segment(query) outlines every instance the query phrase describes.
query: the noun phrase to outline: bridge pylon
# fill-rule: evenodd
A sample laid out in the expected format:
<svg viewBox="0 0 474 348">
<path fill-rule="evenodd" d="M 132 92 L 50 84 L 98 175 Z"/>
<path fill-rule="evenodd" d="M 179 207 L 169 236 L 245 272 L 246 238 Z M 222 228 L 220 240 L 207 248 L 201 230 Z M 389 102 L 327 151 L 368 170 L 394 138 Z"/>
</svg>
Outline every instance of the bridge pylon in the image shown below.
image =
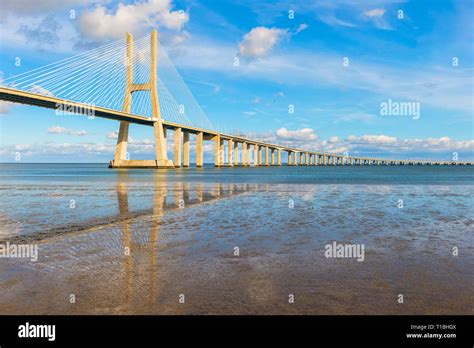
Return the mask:
<svg viewBox="0 0 474 348">
<path fill-rule="evenodd" d="M 120 124 L 114 160 L 110 161 L 109 167 L 114 168 L 136 168 L 138 167 L 171 168 L 175 167 L 173 161 L 168 159 L 167 153 L 166 130 L 163 126 L 158 96 L 157 81 L 157 52 L 158 48 L 157 31 L 153 30 L 151 34 L 150 65 L 150 80 L 146 83 L 134 83 L 133 73 L 134 61 L 133 36 L 129 33 L 126 34 L 127 47 L 126 48 L 126 77 L 124 101 L 123 111 L 127 113 L 131 113 L 132 107 L 132 93 L 139 91 L 149 91 L 151 98 L 156 160 L 130 160 L 127 155 L 127 151 L 129 127 L 129 122 L 121 121 Z"/>
</svg>

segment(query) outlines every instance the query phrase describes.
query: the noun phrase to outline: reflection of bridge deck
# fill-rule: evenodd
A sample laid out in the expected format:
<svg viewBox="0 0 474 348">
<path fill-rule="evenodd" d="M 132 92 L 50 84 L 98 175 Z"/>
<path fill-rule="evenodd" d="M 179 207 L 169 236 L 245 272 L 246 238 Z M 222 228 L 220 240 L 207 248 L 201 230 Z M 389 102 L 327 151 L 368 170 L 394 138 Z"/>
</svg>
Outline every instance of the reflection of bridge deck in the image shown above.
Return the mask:
<svg viewBox="0 0 474 348">
<path fill-rule="evenodd" d="M 163 120 L 163 126 L 165 130 L 171 130 L 175 132 L 174 166 L 179 167 L 183 164 L 186 168 L 190 163 L 190 158 L 189 148 L 190 134 L 196 135 L 196 163 L 198 167 L 203 165 L 203 140 L 212 140 L 215 144 L 215 166 L 266 166 L 282 164 L 281 151 L 288 152 L 288 165 L 402 165 L 472 165 L 472 162 L 412 160 L 401 160 L 361 157 L 339 155 L 298 149 L 264 142 L 191 126 L 183 125 Z M 98 117 L 124 122 L 150 126 L 154 126 L 154 120 L 151 118 L 92 105 L 83 104 L 54 97 L 2 87 L 0 87 L 0 100 L 42 107 L 52 109 L 73 110 L 77 113 Z M 156 160 L 129 160 L 126 165 L 118 165 L 118 167 L 157 167 Z M 227 143 L 227 159 L 224 158 L 224 147 Z M 239 149 L 242 153 L 239 161 Z"/>
<path fill-rule="evenodd" d="M 72 223 L 55 227 L 32 235 L 20 235 L 0 240 L 0 242 L 7 241 L 14 244 L 37 243 L 44 243 L 61 238 L 75 236 L 86 233 L 94 232 L 102 228 L 112 227 L 118 223 L 128 225 L 136 218 L 152 216 L 154 221 L 160 221 L 156 218 L 162 216 L 167 212 L 215 202 L 222 199 L 228 198 L 254 190 L 258 188 L 258 184 L 213 184 L 207 185 L 199 183 L 194 184 L 182 183 L 175 183 L 172 189 L 162 182 L 156 183 L 153 193 L 153 206 L 146 209 L 136 209 L 130 210 L 128 202 L 128 186 L 126 182 L 121 182 L 116 185 L 118 214 L 99 218 L 78 223 Z M 173 198 L 172 203 L 168 198 Z"/>
</svg>

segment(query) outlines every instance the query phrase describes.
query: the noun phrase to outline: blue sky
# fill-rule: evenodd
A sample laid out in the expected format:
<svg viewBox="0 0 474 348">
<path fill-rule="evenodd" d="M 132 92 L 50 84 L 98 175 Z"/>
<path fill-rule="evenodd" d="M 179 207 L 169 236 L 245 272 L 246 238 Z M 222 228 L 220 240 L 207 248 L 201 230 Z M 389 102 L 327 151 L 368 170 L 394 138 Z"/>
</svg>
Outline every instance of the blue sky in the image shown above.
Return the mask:
<svg viewBox="0 0 474 348">
<path fill-rule="evenodd" d="M 0 21 L 0 69 L 3 79 L 108 43 L 124 36 L 126 30 L 138 38 L 158 27 L 161 42 L 181 75 L 214 127 L 224 131 L 245 133 L 261 139 L 310 149 L 361 155 L 451 160 L 455 151 L 460 160 L 473 160 L 474 137 L 473 106 L 473 6 L 471 1 L 331 0 L 317 1 L 165 1 L 159 0 L 137 1 L 40 0 L 30 3 L 7 0 L 2 2 Z M 112 159 L 118 123 L 110 120 L 58 116 L 51 110 L 1 103 L 0 108 L 0 161 L 13 161 L 18 151 L 25 162 L 104 162 Z M 131 158 L 153 158 L 152 129 L 147 127 L 131 126 Z M 419 103 L 420 117 L 381 115 L 381 104 L 390 100 L 396 103 Z M 208 143 L 206 159 L 210 160 L 212 145 Z M 21 58 L 21 66 L 14 65 L 16 57 Z M 294 107 L 294 113 L 288 113 L 290 104 Z M 238 56 L 239 66 L 233 65 Z"/>
</svg>

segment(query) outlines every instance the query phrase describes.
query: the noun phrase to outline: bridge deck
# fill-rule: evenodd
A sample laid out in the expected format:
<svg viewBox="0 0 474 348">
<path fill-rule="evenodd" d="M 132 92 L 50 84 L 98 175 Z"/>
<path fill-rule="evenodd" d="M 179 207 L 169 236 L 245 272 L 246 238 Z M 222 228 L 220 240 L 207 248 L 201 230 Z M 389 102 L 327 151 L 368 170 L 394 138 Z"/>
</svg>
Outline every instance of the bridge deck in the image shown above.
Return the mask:
<svg viewBox="0 0 474 348">
<path fill-rule="evenodd" d="M 351 156 L 347 156 L 322 152 L 317 152 L 268 143 L 239 136 L 221 133 L 215 131 L 192 126 L 179 124 L 163 120 L 163 127 L 173 130 L 179 128 L 188 133 L 202 133 L 205 139 L 213 139 L 217 137 L 222 140 L 231 140 L 237 143 L 245 143 L 248 145 L 255 145 L 258 147 L 268 148 L 295 154 L 302 154 L 312 156 L 324 156 L 331 161 L 324 163 L 328 165 L 343 164 L 348 161 L 352 165 L 354 160 L 358 164 L 371 163 L 415 165 L 417 164 L 440 165 L 472 165 L 474 162 L 459 162 L 449 161 L 441 162 L 437 161 L 415 160 L 402 160 Z M 153 119 L 149 117 L 137 115 L 120 111 L 82 103 L 66 100 L 52 96 L 28 92 L 5 87 L 0 87 L 0 100 L 52 109 L 73 110 L 75 114 L 93 115 L 94 117 L 98 117 L 148 126 L 153 126 Z M 297 165 L 296 157 L 293 161 L 293 165 Z M 301 158 L 299 166 L 307 164 L 305 158 L 305 163 L 301 163 Z M 343 163 L 335 163 L 334 159 L 341 161 Z"/>
</svg>

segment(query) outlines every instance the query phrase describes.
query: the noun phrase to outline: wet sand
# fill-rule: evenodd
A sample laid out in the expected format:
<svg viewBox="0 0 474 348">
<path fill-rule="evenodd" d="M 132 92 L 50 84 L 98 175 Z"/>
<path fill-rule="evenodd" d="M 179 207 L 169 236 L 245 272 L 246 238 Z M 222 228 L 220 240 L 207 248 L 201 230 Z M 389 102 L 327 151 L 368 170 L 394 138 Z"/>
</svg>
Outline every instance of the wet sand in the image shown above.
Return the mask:
<svg viewBox="0 0 474 348">
<path fill-rule="evenodd" d="M 410 185 L 276 184 L 153 182 L 144 190 L 141 182 L 123 181 L 116 184 L 103 186 L 101 194 L 116 211 L 93 217 L 96 203 L 81 203 L 92 214 L 85 219 L 64 218 L 65 211 L 56 214 L 57 219 L 31 233 L 0 234 L 2 243 L 36 243 L 40 246 L 38 262 L 22 259 L 0 259 L 0 313 L 5 314 L 474 314 L 474 257 L 472 201 L 473 186 L 426 185 L 422 188 Z M 333 242 L 365 244 L 365 260 L 325 258 L 325 245 Z M 3 212 L 1 218 L 4 228 L 13 224 Z M 407 206 L 400 210 L 396 203 L 401 196 Z M 453 246 L 459 247 L 459 256 L 452 256 Z M 398 294 L 404 294 L 404 304 L 398 303 Z M 75 295 L 76 303 L 70 303 L 70 294 Z M 289 303 L 289 294 L 294 294 L 294 303 Z M 289 207 L 289 198 L 294 200 L 294 208 Z M 235 246 L 239 248 L 239 256 L 234 255 Z M 180 303 L 180 295 L 184 295 L 184 303 Z"/>
</svg>

